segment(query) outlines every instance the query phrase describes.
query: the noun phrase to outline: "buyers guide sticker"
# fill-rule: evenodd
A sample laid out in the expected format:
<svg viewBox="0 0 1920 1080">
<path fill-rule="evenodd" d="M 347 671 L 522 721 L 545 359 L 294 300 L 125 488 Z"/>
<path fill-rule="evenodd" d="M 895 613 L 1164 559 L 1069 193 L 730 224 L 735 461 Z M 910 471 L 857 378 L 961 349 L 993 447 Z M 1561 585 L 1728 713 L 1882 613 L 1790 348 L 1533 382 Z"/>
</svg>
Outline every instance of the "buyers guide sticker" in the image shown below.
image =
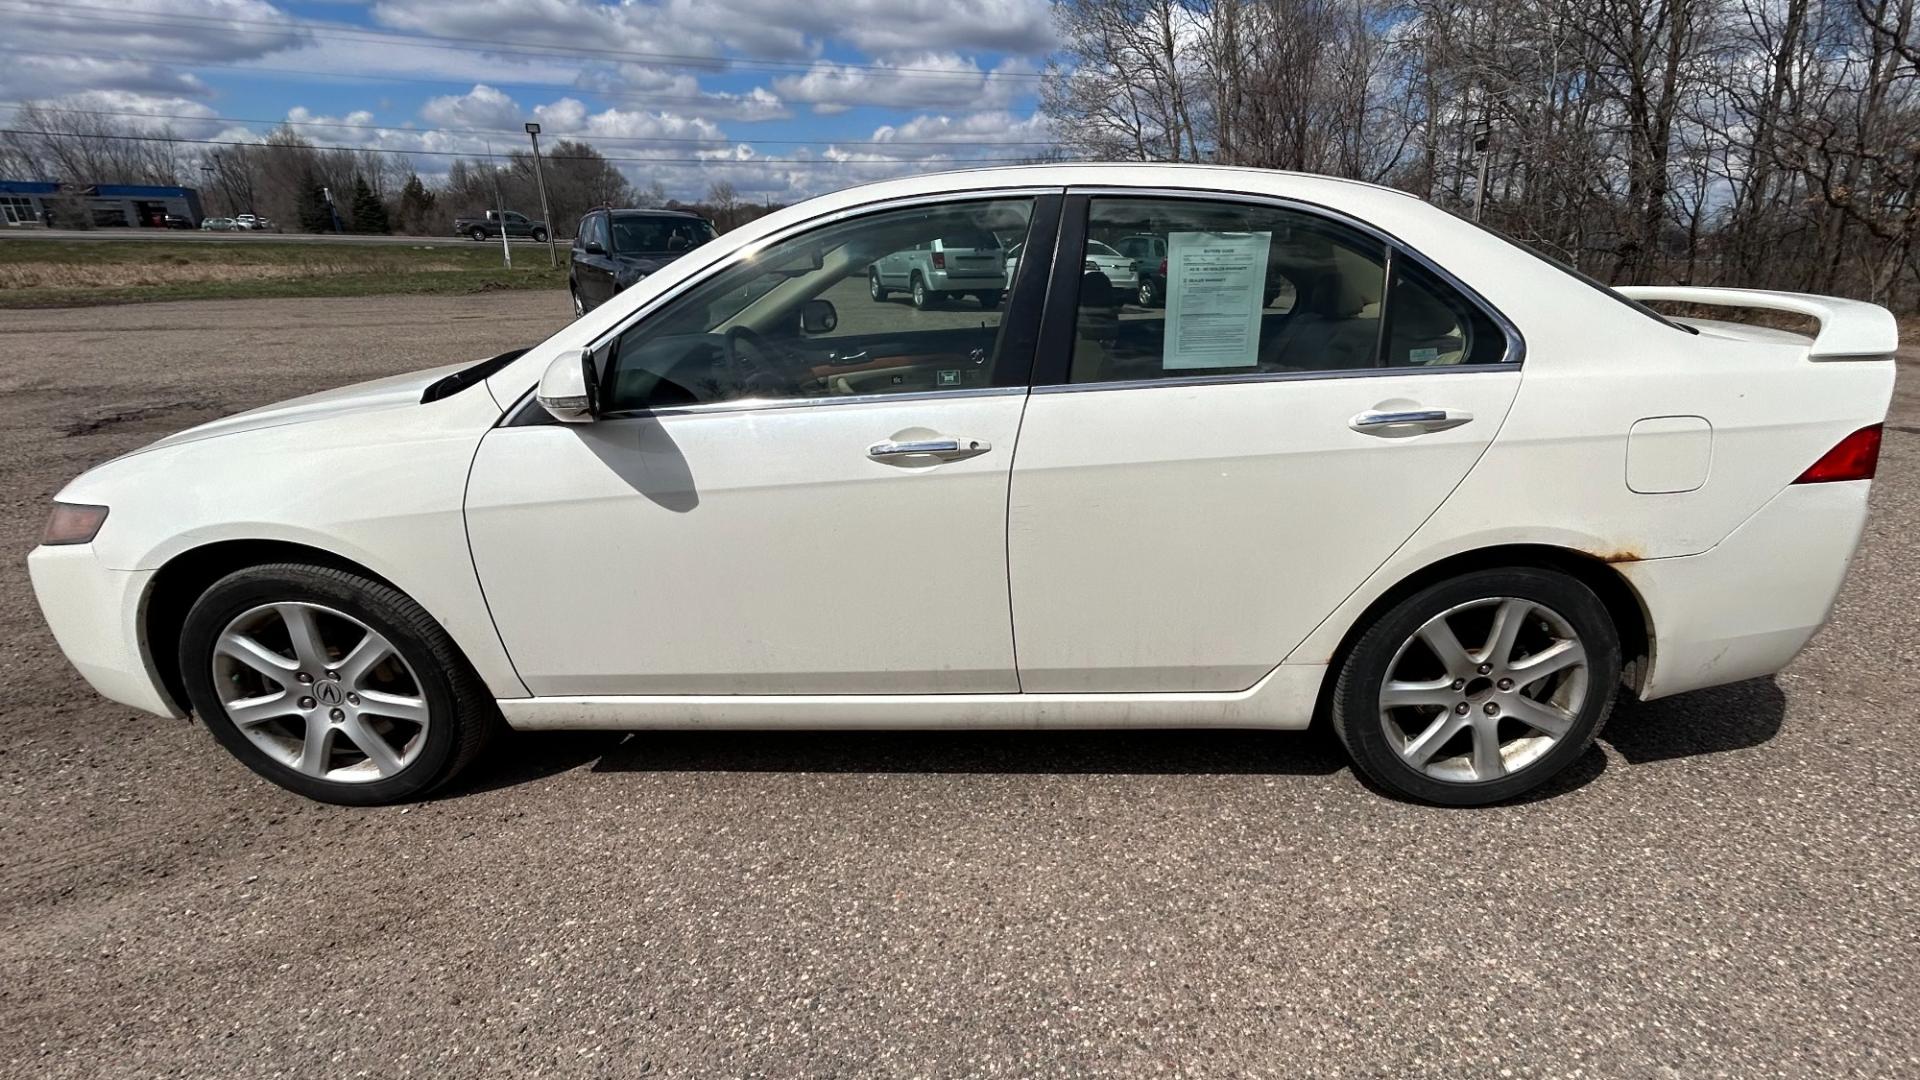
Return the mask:
<svg viewBox="0 0 1920 1080">
<path fill-rule="evenodd" d="M 1257 367 L 1271 232 L 1172 232 L 1168 239 L 1167 297 L 1163 370 Z"/>
</svg>

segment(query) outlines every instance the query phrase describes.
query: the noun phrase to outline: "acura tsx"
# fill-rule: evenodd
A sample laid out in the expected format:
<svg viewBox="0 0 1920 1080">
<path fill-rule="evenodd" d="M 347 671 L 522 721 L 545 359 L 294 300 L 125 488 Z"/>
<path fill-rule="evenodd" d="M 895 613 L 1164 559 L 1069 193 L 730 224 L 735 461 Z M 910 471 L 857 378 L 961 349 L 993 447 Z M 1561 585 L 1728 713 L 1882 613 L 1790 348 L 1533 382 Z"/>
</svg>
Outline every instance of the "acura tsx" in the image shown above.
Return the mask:
<svg viewBox="0 0 1920 1080">
<path fill-rule="evenodd" d="M 1778 671 L 1824 623 L 1861 534 L 1894 372 L 1895 324 L 1885 309 L 1844 299 L 1721 288 L 1608 288 L 1403 192 L 1326 178 L 1205 166 L 1055 165 L 942 174 L 855 187 L 776 212 L 689 252 L 526 351 L 304 397 L 191 428 L 83 473 L 61 492 L 29 568 L 40 605 L 65 654 L 106 698 L 161 716 L 197 714 L 229 752 L 270 781 L 319 800 L 366 805 L 416 797 L 457 775 L 501 729 L 1262 727 L 1332 726 L 1360 772 L 1390 794 L 1449 805 L 1494 803 L 1539 785 L 1587 751 L 1622 690 L 1647 700 Z M 865 296 L 877 262 L 952 235 L 988 236 L 1021 253 L 1001 304 L 922 310 Z M 1148 236 L 1166 261 L 1150 308 L 1086 253 Z M 1644 301 L 1793 314 L 1809 332 L 1655 313 Z"/>
</svg>

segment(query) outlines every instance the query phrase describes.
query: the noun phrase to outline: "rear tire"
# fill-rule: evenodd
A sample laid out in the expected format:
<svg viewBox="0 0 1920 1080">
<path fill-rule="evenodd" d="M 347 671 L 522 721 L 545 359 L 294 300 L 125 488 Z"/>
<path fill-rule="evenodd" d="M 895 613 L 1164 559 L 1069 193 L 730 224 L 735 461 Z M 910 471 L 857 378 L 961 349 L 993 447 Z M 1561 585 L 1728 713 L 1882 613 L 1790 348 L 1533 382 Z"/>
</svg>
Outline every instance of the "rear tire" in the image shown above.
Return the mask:
<svg viewBox="0 0 1920 1080">
<path fill-rule="evenodd" d="M 1140 308 L 1153 308 L 1158 302 L 1158 290 L 1152 280 L 1143 278 L 1138 286 L 1137 299 Z"/>
<path fill-rule="evenodd" d="M 975 294 L 978 300 L 983 308 L 990 309 L 996 308 L 1000 304 L 1003 295 L 1001 291 L 991 290 Z"/>
<path fill-rule="evenodd" d="M 911 301 L 914 308 L 920 310 L 924 310 L 932 306 L 936 301 L 937 295 L 927 288 L 925 281 L 916 273 L 912 279 L 911 286 Z"/>
<path fill-rule="evenodd" d="M 1352 647 L 1340 669 L 1331 700 L 1331 723 L 1358 770 L 1379 786 L 1401 797 L 1448 806 L 1480 806 L 1507 800 L 1542 785 L 1585 754 L 1610 714 L 1621 678 L 1619 637 L 1604 603 L 1583 581 L 1547 568 L 1519 567 L 1472 572 L 1420 589 L 1377 617 Z"/>
<path fill-rule="evenodd" d="M 251 770 L 287 789 L 325 803 L 377 806 L 416 798 L 450 780 L 477 756 L 501 722 L 491 695 L 443 629 L 416 602 L 384 583 L 342 570 L 287 562 L 246 568 L 217 581 L 192 605 L 182 629 L 178 656 L 191 705 L 217 740 Z"/>
</svg>

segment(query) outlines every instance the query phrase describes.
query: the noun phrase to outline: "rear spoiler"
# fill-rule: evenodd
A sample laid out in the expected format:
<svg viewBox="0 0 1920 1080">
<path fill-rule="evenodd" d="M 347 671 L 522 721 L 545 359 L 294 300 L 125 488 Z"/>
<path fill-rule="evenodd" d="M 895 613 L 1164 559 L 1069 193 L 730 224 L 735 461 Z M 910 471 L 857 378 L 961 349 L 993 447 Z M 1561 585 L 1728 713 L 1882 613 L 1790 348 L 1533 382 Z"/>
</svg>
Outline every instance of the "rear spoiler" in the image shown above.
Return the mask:
<svg viewBox="0 0 1920 1080">
<path fill-rule="evenodd" d="M 1708 306 L 1771 310 L 1805 315 L 1817 320 L 1819 327 L 1809 351 L 1809 358 L 1819 360 L 1881 358 L 1892 356 L 1899 343 L 1898 327 L 1892 314 L 1885 308 L 1866 302 L 1818 295 L 1737 288 L 1669 286 L 1617 286 L 1614 291 L 1636 301 L 1660 301 Z"/>
</svg>

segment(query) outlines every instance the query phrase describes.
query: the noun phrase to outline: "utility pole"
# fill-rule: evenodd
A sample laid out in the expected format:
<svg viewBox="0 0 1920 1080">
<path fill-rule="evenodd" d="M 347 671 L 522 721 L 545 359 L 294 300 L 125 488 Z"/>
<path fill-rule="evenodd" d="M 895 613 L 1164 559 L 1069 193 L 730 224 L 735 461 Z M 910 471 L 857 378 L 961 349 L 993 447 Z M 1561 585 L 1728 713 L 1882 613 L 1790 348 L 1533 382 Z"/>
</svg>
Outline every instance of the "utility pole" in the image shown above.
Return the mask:
<svg viewBox="0 0 1920 1080">
<path fill-rule="evenodd" d="M 1477 223 L 1481 221 L 1486 189 L 1488 182 L 1489 163 L 1491 154 L 1491 106 L 1488 102 L 1483 104 L 1482 118 L 1474 127 L 1474 145 L 1479 154 L 1478 175 L 1473 205 L 1472 220 Z"/>
<path fill-rule="evenodd" d="M 541 125 L 535 122 L 526 122 L 524 128 L 531 138 L 533 158 L 543 218 L 546 228 L 551 268 L 557 270 L 558 266 L 554 227 L 554 223 L 549 208 L 538 141 Z"/>
<path fill-rule="evenodd" d="M 496 211 L 496 224 L 500 232 L 505 267 L 510 270 L 512 266 L 511 248 L 507 233 L 504 203 L 499 183 L 499 169 L 496 163 L 489 138 L 486 142 L 489 165 L 489 170 L 495 195 Z"/>
<path fill-rule="evenodd" d="M 211 207 L 211 199 L 212 187 L 214 183 L 215 167 L 210 163 L 203 161 L 199 168 L 205 176 L 205 184 L 209 198 L 205 202 Z"/>
</svg>

